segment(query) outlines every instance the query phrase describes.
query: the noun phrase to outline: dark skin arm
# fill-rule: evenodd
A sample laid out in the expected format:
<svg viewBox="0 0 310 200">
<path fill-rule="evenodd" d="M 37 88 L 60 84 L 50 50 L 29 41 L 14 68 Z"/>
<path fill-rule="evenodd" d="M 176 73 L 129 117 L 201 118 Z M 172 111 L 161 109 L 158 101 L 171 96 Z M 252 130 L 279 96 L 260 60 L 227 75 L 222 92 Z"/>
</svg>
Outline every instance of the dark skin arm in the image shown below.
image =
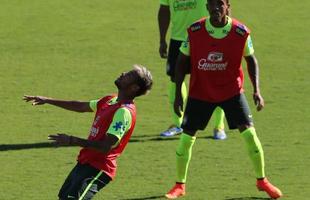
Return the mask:
<svg viewBox="0 0 310 200">
<path fill-rule="evenodd" d="M 170 13 L 169 6 L 161 5 L 160 6 L 158 13 L 158 21 L 160 36 L 160 42 L 159 53 L 162 59 L 163 58 L 167 58 L 167 48 L 166 35 L 170 22 Z"/>
<path fill-rule="evenodd" d="M 107 136 L 104 141 L 92 141 L 85 139 L 65 134 L 59 134 L 55 135 L 50 135 L 48 136 L 49 140 L 55 141 L 52 143 L 54 143 L 59 146 L 78 146 L 86 148 L 90 148 L 98 151 L 104 153 L 108 153 L 112 148 L 119 140 L 117 137 L 111 134 L 107 134 Z"/>
<path fill-rule="evenodd" d="M 175 75 L 176 91 L 175 95 L 174 108 L 175 113 L 179 116 L 181 116 L 181 112 L 183 112 L 183 100 L 181 90 L 183 81 L 184 81 L 186 74 L 189 74 L 190 72 L 190 57 L 185 55 L 181 52 L 180 52 L 177 59 Z"/>
<path fill-rule="evenodd" d="M 247 63 L 247 67 L 249 76 L 251 80 L 253 88 L 253 99 L 256 106 L 257 111 L 259 111 L 263 109 L 264 105 L 264 100 L 260 93 L 259 82 L 259 68 L 257 60 L 255 56 L 253 55 L 249 55 L 251 56 L 246 56 L 245 59 Z"/>
<path fill-rule="evenodd" d="M 25 100 L 27 102 L 31 101 L 32 103 L 32 105 L 39 105 L 48 104 L 63 108 L 64 109 L 77 112 L 93 112 L 89 105 L 89 102 L 85 102 L 72 100 L 64 100 L 54 99 L 49 97 L 39 96 L 34 96 L 24 95 L 23 100 Z"/>
</svg>

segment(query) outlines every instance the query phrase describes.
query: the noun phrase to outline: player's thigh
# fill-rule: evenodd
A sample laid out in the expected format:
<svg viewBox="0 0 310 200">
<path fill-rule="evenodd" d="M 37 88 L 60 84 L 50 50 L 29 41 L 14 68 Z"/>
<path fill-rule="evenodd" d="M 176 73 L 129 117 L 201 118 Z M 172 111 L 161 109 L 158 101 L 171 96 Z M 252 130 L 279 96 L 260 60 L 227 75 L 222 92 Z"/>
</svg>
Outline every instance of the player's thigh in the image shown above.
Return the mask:
<svg viewBox="0 0 310 200">
<path fill-rule="evenodd" d="M 82 186 L 79 192 L 79 195 L 80 199 L 87 200 L 88 200 L 92 199 L 95 195 L 97 193 L 111 181 L 111 178 L 103 172 L 101 171 L 95 176 L 93 176 L 88 178 L 83 181 Z"/>
<path fill-rule="evenodd" d="M 93 191 L 95 191 L 94 187 L 91 187 L 91 185 L 87 188 L 87 187 L 91 181 L 101 176 L 102 172 L 99 170 L 87 164 L 82 164 L 78 163 L 73 173 L 69 175 L 70 179 L 70 183 L 69 186 L 66 186 L 66 189 L 59 192 L 59 197 L 61 200 L 74 199 L 78 199 L 84 194 L 84 197 L 87 193 L 88 194 L 86 190 L 85 195 L 84 192 L 86 189 Z M 101 189 L 100 185 L 100 183 L 98 187 L 99 188 Z M 87 184 L 86 188 L 85 184 Z"/>
<path fill-rule="evenodd" d="M 221 107 L 222 107 L 225 113 L 226 118 L 230 129 L 235 129 L 243 125 L 253 125 L 253 121 L 251 112 L 247 101 L 245 95 L 241 93 L 221 103 Z"/>
<path fill-rule="evenodd" d="M 211 103 L 208 102 L 195 99 L 189 97 L 187 102 L 182 124 L 182 128 L 185 130 L 195 131 L 200 130 L 204 130 L 208 123 L 211 117 L 214 110 L 217 106 L 217 104 Z"/>
<path fill-rule="evenodd" d="M 81 178 L 79 171 L 80 165 L 78 162 L 73 169 L 71 171 L 65 180 L 58 194 L 58 196 L 60 199 L 64 199 L 67 198 L 68 195 L 70 190 L 74 184 L 80 180 Z"/>
<path fill-rule="evenodd" d="M 179 49 L 182 43 L 182 41 L 175 40 L 171 39 L 170 42 L 169 46 L 167 62 L 166 71 L 167 75 L 172 77 L 173 79 L 175 75 L 175 70 L 177 58 L 179 54 Z"/>
</svg>

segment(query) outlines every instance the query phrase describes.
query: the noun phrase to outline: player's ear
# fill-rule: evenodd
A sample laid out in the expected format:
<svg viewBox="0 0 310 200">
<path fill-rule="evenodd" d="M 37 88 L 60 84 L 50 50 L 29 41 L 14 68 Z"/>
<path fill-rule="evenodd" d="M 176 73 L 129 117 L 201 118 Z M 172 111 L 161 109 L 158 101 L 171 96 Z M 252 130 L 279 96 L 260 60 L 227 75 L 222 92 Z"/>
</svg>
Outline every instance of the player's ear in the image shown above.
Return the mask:
<svg viewBox="0 0 310 200">
<path fill-rule="evenodd" d="M 231 10 L 229 6 L 227 9 L 227 14 L 225 15 L 230 16 L 231 16 Z"/>
<path fill-rule="evenodd" d="M 230 12 L 230 4 L 228 0 L 226 1 L 227 3 L 227 7 L 229 11 L 227 12 Z"/>
</svg>

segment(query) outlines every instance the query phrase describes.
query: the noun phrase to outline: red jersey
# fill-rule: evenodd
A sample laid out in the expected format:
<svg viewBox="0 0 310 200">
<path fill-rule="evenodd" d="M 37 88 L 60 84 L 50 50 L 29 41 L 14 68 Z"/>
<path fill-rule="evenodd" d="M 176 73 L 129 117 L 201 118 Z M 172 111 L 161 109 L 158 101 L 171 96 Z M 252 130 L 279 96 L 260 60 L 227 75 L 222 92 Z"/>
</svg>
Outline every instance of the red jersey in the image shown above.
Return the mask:
<svg viewBox="0 0 310 200">
<path fill-rule="evenodd" d="M 190 45 L 191 71 L 189 91 L 189 96 L 193 98 L 210 102 L 221 102 L 243 92 L 243 73 L 241 64 L 245 45 L 248 36 L 250 32 L 245 26 L 233 18 L 231 30 L 225 38 L 220 39 L 216 39 L 210 36 L 205 27 L 206 18 L 203 18 L 188 28 L 189 41 Z"/>
<path fill-rule="evenodd" d="M 79 154 L 78 158 L 78 162 L 83 164 L 87 163 L 96 168 L 103 171 L 112 178 L 114 178 L 116 171 L 117 166 L 116 159 L 122 152 L 127 144 L 133 132 L 135 126 L 136 118 L 136 110 L 133 101 L 120 101 L 114 104 L 110 105 L 109 101 L 116 96 L 106 96 L 99 100 L 97 104 L 97 109 L 88 140 L 95 141 L 101 141 L 105 140 L 106 136 L 114 115 L 117 110 L 122 107 L 126 107 L 130 111 L 132 118 L 131 126 L 121 139 L 116 147 L 112 148 L 109 152 L 105 154 L 94 149 L 88 148 L 82 148 Z"/>
</svg>

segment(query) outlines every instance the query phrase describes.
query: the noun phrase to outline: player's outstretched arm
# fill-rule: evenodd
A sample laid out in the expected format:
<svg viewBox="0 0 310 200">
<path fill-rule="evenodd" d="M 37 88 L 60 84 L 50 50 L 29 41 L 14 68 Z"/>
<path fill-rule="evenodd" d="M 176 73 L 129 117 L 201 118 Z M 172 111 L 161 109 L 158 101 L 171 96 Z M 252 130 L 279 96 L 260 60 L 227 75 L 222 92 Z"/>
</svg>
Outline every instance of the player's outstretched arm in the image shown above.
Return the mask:
<svg viewBox="0 0 310 200">
<path fill-rule="evenodd" d="M 52 142 L 59 146 L 78 146 L 87 148 L 91 148 L 99 151 L 103 153 L 106 153 L 110 151 L 113 147 L 119 140 L 117 137 L 111 134 L 107 134 L 107 136 L 104 141 L 93 141 L 77 137 L 65 134 L 58 134 L 54 135 L 50 135 L 49 134 L 48 139 L 54 141 Z"/>
<path fill-rule="evenodd" d="M 77 112 L 93 112 L 89 105 L 89 102 L 76 101 L 66 100 L 53 99 L 53 98 L 41 96 L 36 96 L 24 95 L 23 98 L 24 101 L 28 102 L 32 102 L 32 105 L 39 105 L 48 104 L 63 108 L 64 109 Z"/>
<path fill-rule="evenodd" d="M 160 6 L 158 13 L 158 21 L 160 37 L 160 42 L 159 53 L 162 59 L 163 58 L 167 58 L 167 49 L 166 34 L 169 26 L 170 20 L 170 13 L 169 6 L 161 5 Z"/>
<path fill-rule="evenodd" d="M 254 54 L 247 56 L 245 56 L 245 59 L 247 63 L 247 67 L 249 75 L 250 78 L 253 86 L 253 99 L 256 106 L 257 110 L 258 111 L 262 110 L 264 106 L 264 100 L 260 93 L 259 82 L 259 68 L 257 60 Z"/>
</svg>

